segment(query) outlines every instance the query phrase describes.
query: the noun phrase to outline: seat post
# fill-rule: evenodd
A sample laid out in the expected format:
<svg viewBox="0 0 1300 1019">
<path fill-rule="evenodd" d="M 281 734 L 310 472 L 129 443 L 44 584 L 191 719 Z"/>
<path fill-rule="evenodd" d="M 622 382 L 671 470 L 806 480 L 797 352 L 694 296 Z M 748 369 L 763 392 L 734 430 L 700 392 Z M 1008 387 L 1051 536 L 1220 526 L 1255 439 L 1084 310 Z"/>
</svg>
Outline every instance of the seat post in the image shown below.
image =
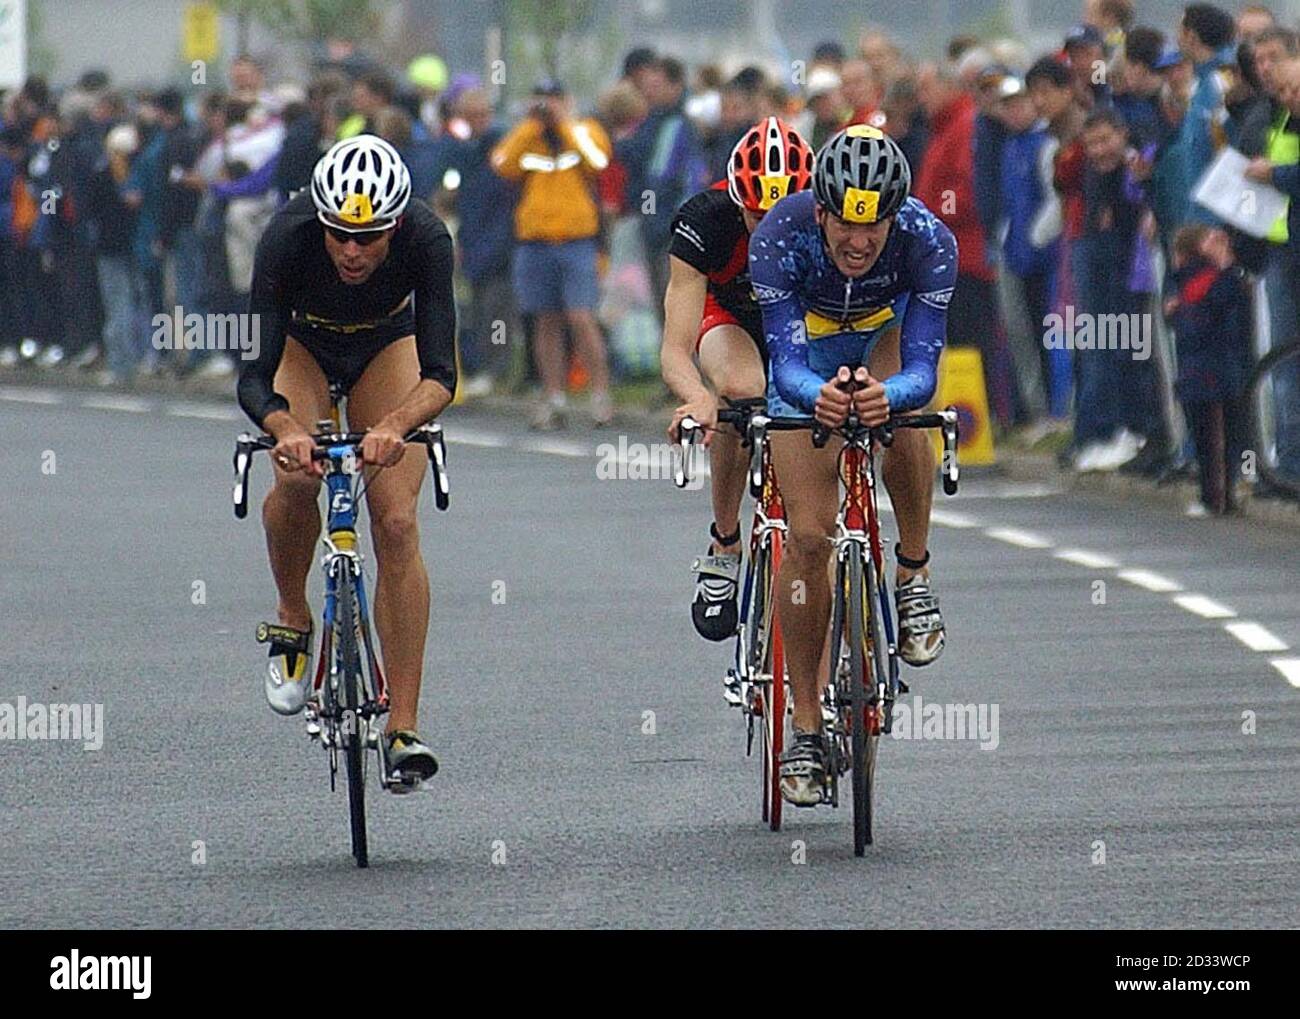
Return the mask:
<svg viewBox="0 0 1300 1019">
<path fill-rule="evenodd" d="M 329 385 L 330 401 L 330 414 L 334 428 L 338 431 L 342 431 L 342 404 L 346 394 L 342 385 L 336 381 L 331 381 Z"/>
</svg>

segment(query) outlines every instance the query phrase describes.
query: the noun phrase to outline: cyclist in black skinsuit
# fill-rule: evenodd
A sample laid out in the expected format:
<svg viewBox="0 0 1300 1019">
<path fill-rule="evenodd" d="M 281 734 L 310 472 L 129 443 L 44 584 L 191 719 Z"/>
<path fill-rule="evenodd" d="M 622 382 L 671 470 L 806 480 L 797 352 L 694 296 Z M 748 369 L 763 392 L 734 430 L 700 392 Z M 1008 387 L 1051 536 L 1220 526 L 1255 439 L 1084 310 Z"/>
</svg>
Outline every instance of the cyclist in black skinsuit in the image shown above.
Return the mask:
<svg viewBox="0 0 1300 1019">
<path fill-rule="evenodd" d="M 289 202 L 269 224 L 258 248 L 249 312 L 259 316 L 260 354 L 240 374 L 238 393 L 242 408 L 259 424 L 272 409 L 283 409 L 283 399 L 274 393 L 274 377 L 289 335 L 313 356 L 329 381 L 351 389 L 380 350 L 401 338 L 414 336 L 421 378 L 436 380 L 450 393 L 455 387 L 455 316 L 451 285 L 453 266 L 452 243 L 446 225 L 419 199 L 409 203 L 398 226 L 391 231 L 387 256 L 362 285 L 348 282 L 325 249 L 323 230 L 313 198 L 304 191 Z"/>
<path fill-rule="evenodd" d="M 272 642 L 265 692 L 273 709 L 285 715 L 302 711 L 310 692 L 310 612 L 304 587 L 321 527 L 318 503 L 321 469 L 312 459 L 314 423 L 329 416 L 329 384 L 338 383 L 348 395 L 348 427 L 368 432 L 359 450 L 364 463 L 377 467 L 366 488 L 377 567 L 374 614 L 391 692 L 389 727 L 384 747 L 391 769 L 428 778 L 437 771 L 437 760 L 416 733 L 430 587 L 420 551 L 415 512 L 425 468 L 423 450 L 403 446 L 403 436 L 439 414 L 451 401 L 456 386 L 452 240 L 445 226 L 423 202 L 411 199 L 409 174 L 396 150 L 378 137 L 362 135 L 335 144 L 316 165 L 310 191 L 291 200 L 272 220 L 257 249 L 250 302 L 261 348 L 241 369 L 237 393 L 243 410 L 278 441 L 272 455 L 276 482 L 262 509 L 271 564 L 279 595 L 278 622 L 298 639 Z"/>
</svg>

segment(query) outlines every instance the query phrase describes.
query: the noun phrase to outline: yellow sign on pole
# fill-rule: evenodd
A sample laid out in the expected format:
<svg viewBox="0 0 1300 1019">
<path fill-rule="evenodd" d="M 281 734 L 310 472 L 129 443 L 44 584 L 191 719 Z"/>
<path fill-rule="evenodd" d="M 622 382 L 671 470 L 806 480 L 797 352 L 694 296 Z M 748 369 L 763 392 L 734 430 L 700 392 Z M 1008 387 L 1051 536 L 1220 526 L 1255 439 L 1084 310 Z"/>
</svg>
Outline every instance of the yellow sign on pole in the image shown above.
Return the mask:
<svg viewBox="0 0 1300 1019">
<path fill-rule="evenodd" d="M 220 32 L 218 12 L 214 4 L 205 0 L 200 0 L 186 4 L 183 15 L 183 45 L 184 57 L 187 62 L 199 60 L 206 61 L 216 61 L 220 52 Z"/>
<path fill-rule="evenodd" d="M 939 370 L 939 383 L 933 404 L 937 409 L 953 405 L 959 414 L 959 434 L 958 461 L 963 466 L 976 466 L 992 464 L 995 459 L 993 438 L 981 356 L 978 349 L 970 347 L 947 347 L 942 353 Z M 941 455 L 942 441 L 939 432 L 935 430 L 934 435 L 937 455 Z"/>
</svg>

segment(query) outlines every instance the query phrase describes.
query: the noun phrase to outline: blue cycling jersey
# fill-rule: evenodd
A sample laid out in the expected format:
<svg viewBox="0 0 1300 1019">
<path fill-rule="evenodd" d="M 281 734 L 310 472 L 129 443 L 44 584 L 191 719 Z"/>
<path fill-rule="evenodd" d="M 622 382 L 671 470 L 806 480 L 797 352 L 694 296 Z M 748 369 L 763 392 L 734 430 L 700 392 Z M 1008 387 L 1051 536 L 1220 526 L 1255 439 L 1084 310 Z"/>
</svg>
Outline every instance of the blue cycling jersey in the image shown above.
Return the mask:
<svg viewBox="0 0 1300 1019">
<path fill-rule="evenodd" d="M 810 415 L 820 389 L 841 365 L 862 365 L 879 334 L 901 324 L 901 371 L 884 382 L 892 413 L 917 409 L 930 401 L 937 383 L 937 364 L 945 339 L 947 309 L 957 277 L 957 244 L 952 232 L 918 200 L 910 197 L 897 214 L 882 253 L 867 274 L 858 278 L 845 277 L 833 264 L 814 216 L 814 193 L 807 191 L 783 199 L 764 217 L 749 241 L 751 283 L 761 309 L 771 364 L 769 401 L 775 414 L 782 402 Z"/>
</svg>

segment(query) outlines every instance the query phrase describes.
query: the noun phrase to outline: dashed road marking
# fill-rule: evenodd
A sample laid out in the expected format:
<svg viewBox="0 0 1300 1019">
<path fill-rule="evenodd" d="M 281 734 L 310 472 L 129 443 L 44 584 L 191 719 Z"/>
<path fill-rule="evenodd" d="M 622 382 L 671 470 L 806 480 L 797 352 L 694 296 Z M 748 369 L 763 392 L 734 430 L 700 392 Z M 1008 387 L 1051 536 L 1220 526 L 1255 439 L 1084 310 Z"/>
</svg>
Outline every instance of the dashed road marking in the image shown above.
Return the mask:
<svg viewBox="0 0 1300 1019">
<path fill-rule="evenodd" d="M 947 510 L 931 509 L 931 522 L 938 525 L 958 529 L 978 528 L 982 525 L 977 519 L 962 513 Z"/>
<path fill-rule="evenodd" d="M 984 489 L 962 492 L 962 499 L 1028 499 L 1049 497 L 1062 494 L 1064 490 L 1060 487 L 1042 483 L 1023 482 L 999 482 Z"/>
<path fill-rule="evenodd" d="M 62 394 L 47 390 L 18 387 L 0 387 L 0 399 L 15 402 L 50 405 L 61 404 L 64 400 Z"/>
<path fill-rule="evenodd" d="M 485 448 L 507 448 L 510 444 L 506 438 L 498 435 L 456 432 L 458 433 L 446 435 L 447 442 L 451 444 Z"/>
<path fill-rule="evenodd" d="M 1271 660 L 1271 664 L 1279 671 L 1292 687 L 1300 689 L 1300 658 L 1280 658 Z"/>
<path fill-rule="evenodd" d="M 1180 583 L 1150 571 L 1139 569 L 1124 569 L 1117 572 L 1120 578 L 1134 585 L 1156 593 L 1171 593 L 1183 590 Z"/>
<path fill-rule="evenodd" d="M 1181 607 L 1204 618 L 1211 619 L 1233 618 L 1237 615 L 1235 610 L 1204 595 L 1189 593 L 1176 595 L 1172 600 Z"/>
<path fill-rule="evenodd" d="M 1226 623 L 1224 628 L 1252 651 L 1263 652 L 1277 652 L 1289 650 L 1289 646 L 1282 640 L 1258 623 L 1246 621 Z"/>
<path fill-rule="evenodd" d="M 587 458 L 593 455 L 593 451 L 585 445 L 561 440 L 531 439 L 524 439 L 518 443 L 518 448 L 526 451 L 573 458 Z"/>
<path fill-rule="evenodd" d="M 986 529 L 984 533 L 988 536 L 1000 541 L 1019 547 L 1029 549 L 1046 549 L 1052 547 L 1052 542 L 1034 533 L 1015 528 L 998 527 Z"/>
<path fill-rule="evenodd" d="M 84 398 L 81 402 L 81 406 L 93 409 L 120 411 L 132 413 L 146 413 L 152 409 L 152 405 L 149 401 L 134 397 L 125 396 L 103 395 Z"/>
<path fill-rule="evenodd" d="M 187 403 L 173 403 L 165 406 L 165 413 L 171 416 L 208 420 L 235 421 L 242 419 L 242 414 L 234 408 L 213 404 Z"/>
<path fill-rule="evenodd" d="M 1114 569 L 1119 565 L 1116 561 L 1103 555 L 1080 549 L 1069 548 L 1057 550 L 1053 554 L 1055 558 L 1077 565 L 1092 569 L 1106 570 Z"/>
</svg>

